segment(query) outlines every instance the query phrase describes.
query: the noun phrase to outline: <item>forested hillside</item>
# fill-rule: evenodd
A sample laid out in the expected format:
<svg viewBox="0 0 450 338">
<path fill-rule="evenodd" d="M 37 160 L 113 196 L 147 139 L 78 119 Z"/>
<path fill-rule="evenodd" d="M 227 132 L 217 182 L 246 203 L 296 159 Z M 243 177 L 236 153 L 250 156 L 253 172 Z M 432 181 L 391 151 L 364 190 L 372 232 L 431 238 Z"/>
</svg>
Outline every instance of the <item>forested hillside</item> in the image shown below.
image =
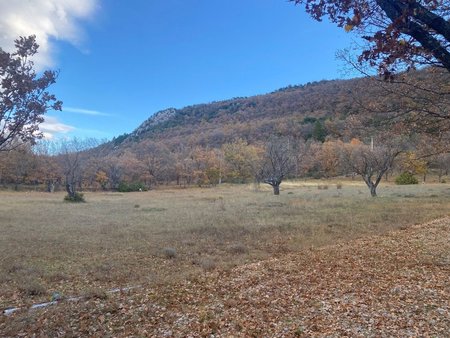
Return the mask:
<svg viewBox="0 0 450 338">
<path fill-rule="evenodd" d="M 177 147 L 181 144 L 216 148 L 240 138 L 252 143 L 264 141 L 271 135 L 282 135 L 307 140 L 312 138 L 323 141 L 327 135 L 336 138 L 353 138 L 352 131 L 348 131 L 349 118 L 362 117 L 378 119 L 389 110 L 400 110 L 406 97 L 413 94 L 407 88 L 418 83 L 425 83 L 427 97 L 419 99 L 434 101 L 442 100 L 442 97 L 433 98 L 433 82 L 443 85 L 450 80 L 448 74 L 430 69 L 402 74 L 392 83 L 372 78 L 359 78 L 347 80 L 327 80 L 282 88 L 271 93 L 249 97 L 241 97 L 222 101 L 193 105 L 179 109 L 169 108 L 155 113 L 131 133 L 116 137 L 112 142 L 115 148 L 123 149 L 131 146 L 131 144 L 145 140 L 161 141 L 170 148 Z M 408 80 L 407 85 L 399 88 L 404 79 Z M 421 92 L 413 95 L 425 95 Z M 441 103 L 446 105 L 446 99 Z"/>
<path fill-rule="evenodd" d="M 22 147 L 13 152 L 0 155 L 0 182 L 18 187 L 24 183 L 49 187 L 74 187 L 78 190 L 89 189 L 109 189 L 125 191 L 151 188 L 163 184 L 192 185 L 213 185 L 223 182 L 264 182 L 274 186 L 275 193 L 282 180 L 291 177 L 331 177 L 339 175 L 358 175 L 363 177 L 374 195 L 380 177 L 384 174 L 405 172 L 424 180 L 430 171 L 437 173 L 440 181 L 448 172 L 450 164 L 448 152 L 450 102 L 448 92 L 449 75 L 437 69 L 428 69 L 401 74 L 389 82 L 374 78 L 324 81 L 286 87 L 267 94 L 190 106 L 180 109 L 171 108 L 155 113 L 131 133 L 118 136 L 111 141 L 100 145 L 92 140 L 65 141 L 58 145 L 42 144 L 38 148 Z M 367 168 L 376 168 L 370 173 L 366 173 Z M 375 144 L 375 149 L 370 149 L 370 143 Z"/>
<path fill-rule="evenodd" d="M 139 141 L 146 139 L 163 140 L 166 145 L 172 146 L 180 143 L 213 147 L 219 147 L 223 144 L 241 138 L 253 143 L 265 140 L 268 135 L 277 134 L 290 135 L 307 139 L 312 137 L 314 126 L 317 120 L 322 124 L 326 122 L 342 123 L 348 115 L 358 112 L 357 102 L 353 96 L 358 94 L 358 88 L 364 86 L 365 79 L 355 79 L 353 80 L 340 80 L 313 82 L 305 85 L 291 86 L 277 90 L 269 94 L 240 98 L 235 98 L 223 101 L 194 105 L 179 109 L 171 108 L 158 112 L 145 121 L 131 134 L 117 138 L 113 141 L 116 145 Z"/>
</svg>

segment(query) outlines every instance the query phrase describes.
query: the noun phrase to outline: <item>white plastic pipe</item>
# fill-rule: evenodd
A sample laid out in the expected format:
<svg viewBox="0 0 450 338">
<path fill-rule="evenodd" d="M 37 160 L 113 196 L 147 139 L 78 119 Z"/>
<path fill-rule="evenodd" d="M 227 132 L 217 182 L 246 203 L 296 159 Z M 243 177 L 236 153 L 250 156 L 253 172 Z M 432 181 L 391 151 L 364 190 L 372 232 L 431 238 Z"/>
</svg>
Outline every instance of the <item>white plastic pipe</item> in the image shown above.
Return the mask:
<svg viewBox="0 0 450 338">
<path fill-rule="evenodd" d="M 43 308 L 53 305 L 59 304 L 57 303 L 61 301 L 56 300 L 56 301 L 47 302 L 35 304 L 28 308 L 28 310 Z M 139 285 L 137 286 L 128 287 L 122 288 L 116 288 L 106 291 L 108 293 L 114 293 L 128 291 L 132 289 L 138 288 L 142 287 Z M 20 307 L 11 307 L 4 310 L 3 309 L 3 314 L 7 316 L 8 316 L 24 308 Z M 71 301 L 77 301 L 82 299 L 85 297 L 69 297 L 62 300 Z"/>
</svg>

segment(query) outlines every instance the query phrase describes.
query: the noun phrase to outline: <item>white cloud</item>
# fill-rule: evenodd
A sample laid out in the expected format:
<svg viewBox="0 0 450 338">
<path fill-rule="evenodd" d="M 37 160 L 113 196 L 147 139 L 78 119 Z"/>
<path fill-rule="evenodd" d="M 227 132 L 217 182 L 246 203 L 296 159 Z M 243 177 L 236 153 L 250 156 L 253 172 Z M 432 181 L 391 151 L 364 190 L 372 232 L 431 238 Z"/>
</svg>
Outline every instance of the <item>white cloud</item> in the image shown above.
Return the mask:
<svg viewBox="0 0 450 338">
<path fill-rule="evenodd" d="M 45 138 L 48 139 L 52 139 L 58 134 L 65 134 L 71 131 L 75 130 L 75 127 L 61 123 L 57 118 L 49 116 L 45 116 L 45 118 L 44 122 L 39 125 L 39 130 L 43 133 Z"/>
<path fill-rule="evenodd" d="M 63 107 L 63 111 L 68 112 L 76 113 L 81 114 L 95 116 L 111 116 L 111 114 L 105 113 L 98 111 L 94 110 L 90 110 L 81 108 L 67 107 Z"/>
<path fill-rule="evenodd" d="M 81 137 L 89 138 L 104 139 L 113 138 L 111 137 L 116 136 L 110 132 L 106 130 L 91 129 L 85 128 L 76 128 L 75 133 Z"/>
<path fill-rule="evenodd" d="M 52 39 L 67 41 L 80 48 L 83 40 L 83 34 L 78 21 L 90 18 L 94 13 L 98 5 L 98 0 L 0 0 L 0 47 L 11 52 L 14 48 L 14 40 L 21 36 L 36 35 L 39 46 L 39 51 L 34 60 L 37 68 L 41 69 L 54 66 L 54 62 L 52 58 Z"/>
</svg>

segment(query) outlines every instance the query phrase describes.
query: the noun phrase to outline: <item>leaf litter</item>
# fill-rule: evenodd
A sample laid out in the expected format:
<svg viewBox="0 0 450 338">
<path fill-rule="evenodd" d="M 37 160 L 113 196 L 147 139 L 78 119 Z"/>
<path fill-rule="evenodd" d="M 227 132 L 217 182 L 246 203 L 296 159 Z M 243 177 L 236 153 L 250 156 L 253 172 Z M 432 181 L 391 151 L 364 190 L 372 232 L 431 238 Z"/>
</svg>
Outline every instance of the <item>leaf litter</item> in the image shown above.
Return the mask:
<svg viewBox="0 0 450 338">
<path fill-rule="evenodd" d="M 169 337 L 386 337 L 394 336 L 409 337 L 425 336 L 446 337 L 450 331 L 450 216 L 421 225 L 416 225 L 383 235 L 366 237 L 343 244 L 311 249 L 241 266 L 230 270 L 206 272 L 196 278 L 177 283 L 154 286 L 112 294 L 105 298 L 96 298 L 74 302 L 62 302 L 54 307 L 29 311 L 19 311 L 9 316 L 0 316 L 0 331 L 3 336 L 70 336 L 119 337 L 142 336 Z"/>
</svg>

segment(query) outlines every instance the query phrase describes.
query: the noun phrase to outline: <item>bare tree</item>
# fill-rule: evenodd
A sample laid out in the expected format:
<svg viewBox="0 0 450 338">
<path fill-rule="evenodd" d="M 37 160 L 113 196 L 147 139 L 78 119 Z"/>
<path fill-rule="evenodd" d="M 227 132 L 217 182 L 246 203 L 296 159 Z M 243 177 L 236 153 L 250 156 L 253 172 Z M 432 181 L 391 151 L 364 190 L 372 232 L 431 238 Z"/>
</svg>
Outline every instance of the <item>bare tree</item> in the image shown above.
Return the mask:
<svg viewBox="0 0 450 338">
<path fill-rule="evenodd" d="M 376 190 L 383 176 L 388 170 L 392 168 L 394 161 L 405 149 L 404 143 L 396 140 L 397 141 L 387 142 L 383 144 L 378 144 L 375 146 L 371 146 L 360 143 L 361 144 L 346 144 L 341 151 L 341 160 L 344 168 L 361 176 L 369 189 L 372 197 L 376 197 L 377 193 Z"/>
<path fill-rule="evenodd" d="M 259 175 L 261 181 L 272 186 L 273 188 L 274 195 L 280 195 L 280 185 L 285 178 L 295 170 L 295 157 L 293 153 L 292 140 L 289 138 L 273 137 L 266 143 L 266 149 L 262 163 L 261 169 Z"/>
<path fill-rule="evenodd" d="M 88 155 L 87 150 L 98 145 L 98 141 L 94 139 L 84 139 L 72 138 L 74 139 L 60 141 L 58 145 L 58 156 L 63 172 L 65 181 L 65 185 L 69 198 L 75 198 L 77 188 L 80 188 L 82 184 L 84 164 Z"/>
<path fill-rule="evenodd" d="M 438 181 L 442 183 L 442 176 L 447 175 L 448 175 L 450 167 L 450 153 L 444 153 L 437 155 L 435 161 L 435 165 L 438 170 Z"/>
<path fill-rule="evenodd" d="M 33 151 L 37 156 L 39 164 L 39 175 L 46 184 L 47 186 L 47 192 L 53 193 L 55 191 L 55 187 L 62 182 L 62 170 L 60 164 L 55 156 L 58 151 L 58 147 L 56 143 L 49 140 L 42 139 L 33 146 Z"/>
</svg>

